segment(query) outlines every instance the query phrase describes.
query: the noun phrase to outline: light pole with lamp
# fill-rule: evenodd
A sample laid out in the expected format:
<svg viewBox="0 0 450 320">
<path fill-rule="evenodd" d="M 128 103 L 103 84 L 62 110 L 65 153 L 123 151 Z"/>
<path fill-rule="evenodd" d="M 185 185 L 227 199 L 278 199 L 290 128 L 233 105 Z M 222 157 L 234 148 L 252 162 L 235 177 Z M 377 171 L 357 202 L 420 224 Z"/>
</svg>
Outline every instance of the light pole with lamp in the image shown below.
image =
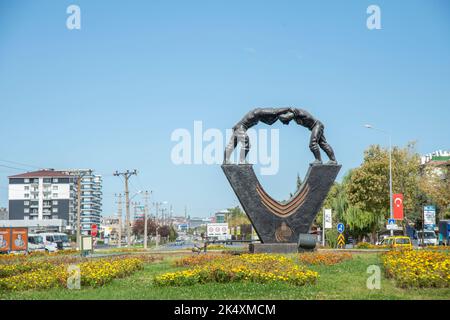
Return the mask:
<svg viewBox="0 0 450 320">
<path fill-rule="evenodd" d="M 369 124 L 365 124 L 365 128 L 372 129 L 383 133 L 389 136 L 389 175 L 390 195 L 390 219 L 393 219 L 393 193 L 392 172 L 392 137 L 390 132 L 380 129 L 376 128 Z M 394 234 L 394 230 L 392 229 L 390 231 L 392 237 Z"/>
</svg>

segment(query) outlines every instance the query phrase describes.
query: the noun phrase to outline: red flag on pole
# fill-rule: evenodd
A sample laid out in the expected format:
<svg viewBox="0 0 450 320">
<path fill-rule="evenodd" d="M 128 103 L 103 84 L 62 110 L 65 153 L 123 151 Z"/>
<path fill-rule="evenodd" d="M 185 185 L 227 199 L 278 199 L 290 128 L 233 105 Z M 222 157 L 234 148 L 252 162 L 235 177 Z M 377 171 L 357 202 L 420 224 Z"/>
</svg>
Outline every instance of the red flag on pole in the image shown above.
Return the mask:
<svg viewBox="0 0 450 320">
<path fill-rule="evenodd" d="M 403 194 L 394 194 L 393 199 L 394 215 L 394 219 L 397 220 L 402 220 L 404 219 L 403 204 Z"/>
</svg>

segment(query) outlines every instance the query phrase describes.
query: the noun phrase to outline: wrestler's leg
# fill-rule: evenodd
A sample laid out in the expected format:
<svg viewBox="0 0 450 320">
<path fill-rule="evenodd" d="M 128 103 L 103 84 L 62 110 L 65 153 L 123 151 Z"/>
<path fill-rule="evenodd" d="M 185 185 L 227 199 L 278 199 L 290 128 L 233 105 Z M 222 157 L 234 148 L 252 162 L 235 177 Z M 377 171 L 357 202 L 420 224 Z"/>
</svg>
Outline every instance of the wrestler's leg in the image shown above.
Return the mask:
<svg viewBox="0 0 450 320">
<path fill-rule="evenodd" d="M 248 154 L 250 150 L 250 141 L 248 136 L 246 132 L 244 130 L 240 136 L 241 147 L 240 158 L 240 163 L 247 163 L 246 160 Z"/>
<path fill-rule="evenodd" d="M 330 163 L 337 163 L 334 152 L 332 148 L 327 142 L 325 137 L 323 133 L 319 141 L 319 145 L 321 149 L 325 152 L 330 160 Z"/>
<path fill-rule="evenodd" d="M 237 146 L 238 142 L 238 138 L 236 132 L 233 132 L 233 134 L 228 145 L 227 146 L 224 153 L 224 164 L 228 164 L 230 161 L 231 155 Z"/>
<path fill-rule="evenodd" d="M 311 133 L 310 143 L 309 147 L 315 158 L 314 164 L 321 164 L 322 162 L 320 151 L 319 142 L 322 135 L 323 130 L 323 126 L 320 124 L 316 124 L 312 130 Z"/>
</svg>

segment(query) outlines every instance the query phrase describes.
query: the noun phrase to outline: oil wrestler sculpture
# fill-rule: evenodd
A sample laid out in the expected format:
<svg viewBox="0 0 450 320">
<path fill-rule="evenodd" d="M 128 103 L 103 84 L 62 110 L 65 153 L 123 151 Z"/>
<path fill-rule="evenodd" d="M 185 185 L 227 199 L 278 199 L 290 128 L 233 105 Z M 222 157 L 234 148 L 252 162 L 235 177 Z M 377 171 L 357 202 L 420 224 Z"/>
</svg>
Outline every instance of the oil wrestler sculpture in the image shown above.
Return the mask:
<svg viewBox="0 0 450 320">
<path fill-rule="evenodd" d="M 332 147 L 328 144 L 324 135 L 324 125 L 320 121 L 316 119 L 308 112 L 306 110 L 294 108 L 290 108 L 288 112 L 284 114 L 279 117 L 280 121 L 287 126 L 293 119 L 298 125 L 308 128 L 311 132 L 310 144 L 309 147 L 315 158 L 314 164 L 322 164 L 320 149 L 322 149 L 327 155 L 330 160 L 328 164 L 332 165 L 337 163 Z"/>
<path fill-rule="evenodd" d="M 243 119 L 236 124 L 233 128 L 233 134 L 228 145 L 225 150 L 224 157 L 224 164 L 228 164 L 232 153 L 237 146 L 238 142 L 241 142 L 240 162 L 244 163 L 247 156 L 250 150 L 250 143 L 249 138 L 247 134 L 247 130 L 252 127 L 256 125 L 260 122 L 270 125 L 274 124 L 279 118 L 282 115 L 290 112 L 291 108 L 258 108 L 251 111 L 245 115 Z"/>
</svg>

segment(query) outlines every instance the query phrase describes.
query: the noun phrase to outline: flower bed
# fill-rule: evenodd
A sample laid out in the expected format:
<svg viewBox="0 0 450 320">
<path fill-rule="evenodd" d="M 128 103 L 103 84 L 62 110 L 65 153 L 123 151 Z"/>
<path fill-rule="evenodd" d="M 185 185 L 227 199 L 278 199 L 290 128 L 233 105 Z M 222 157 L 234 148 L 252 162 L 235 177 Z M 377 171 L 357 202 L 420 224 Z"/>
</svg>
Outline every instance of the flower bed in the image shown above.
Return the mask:
<svg viewBox="0 0 450 320">
<path fill-rule="evenodd" d="M 360 242 L 354 247 L 357 249 L 389 249 L 392 247 L 385 245 L 375 245 L 365 242 Z"/>
<path fill-rule="evenodd" d="M 154 278 L 155 284 L 159 286 L 181 286 L 214 282 L 220 283 L 239 282 L 247 281 L 260 283 L 281 282 L 289 283 L 298 286 L 315 283 L 318 277 L 318 273 L 307 269 L 294 263 L 294 261 L 283 256 L 264 254 L 245 254 L 238 256 L 227 255 L 217 256 L 212 256 L 212 258 L 200 258 L 197 260 L 192 259 L 188 263 L 198 262 L 197 265 L 189 269 L 176 272 L 165 273 Z M 186 265 L 186 259 L 184 263 L 179 265 Z"/>
<path fill-rule="evenodd" d="M 383 255 L 383 262 L 387 276 L 395 280 L 398 286 L 404 288 L 411 288 L 415 287 L 419 288 L 434 287 L 450 287 L 450 257 L 448 253 L 442 252 L 423 250 L 420 251 L 408 250 L 402 251 L 392 251 Z"/>
<path fill-rule="evenodd" d="M 196 255 L 183 258 L 175 260 L 174 263 L 175 266 L 180 267 L 185 266 L 185 267 L 189 266 L 193 266 L 202 265 L 215 259 L 217 259 L 217 256 L 211 255 L 206 255 L 202 254 L 200 255 Z"/>
<path fill-rule="evenodd" d="M 226 250 L 227 248 L 227 247 L 223 245 L 213 244 L 214 245 L 209 245 L 207 246 L 207 250 Z"/>
<path fill-rule="evenodd" d="M 314 252 L 312 253 L 304 253 L 299 255 L 299 259 L 302 263 L 314 265 L 334 265 L 342 262 L 348 260 L 352 259 L 352 255 L 349 253 L 336 253 L 332 252 L 326 253 Z"/>
<path fill-rule="evenodd" d="M 4 265 L 0 265 L 0 275 L 0 289 L 7 290 L 47 289 L 55 287 L 66 287 L 69 275 L 68 265 L 73 264 L 73 260 L 67 263 L 60 263 L 56 264 L 52 261 L 45 260 L 36 262 L 23 262 L 16 264 Z M 146 255 L 141 256 L 121 256 L 110 258 L 91 260 L 81 259 L 77 261 L 81 276 L 80 281 L 81 286 L 89 286 L 96 287 L 104 285 L 115 279 L 127 276 L 143 268 L 145 262 L 152 262 L 156 258 Z"/>
</svg>

